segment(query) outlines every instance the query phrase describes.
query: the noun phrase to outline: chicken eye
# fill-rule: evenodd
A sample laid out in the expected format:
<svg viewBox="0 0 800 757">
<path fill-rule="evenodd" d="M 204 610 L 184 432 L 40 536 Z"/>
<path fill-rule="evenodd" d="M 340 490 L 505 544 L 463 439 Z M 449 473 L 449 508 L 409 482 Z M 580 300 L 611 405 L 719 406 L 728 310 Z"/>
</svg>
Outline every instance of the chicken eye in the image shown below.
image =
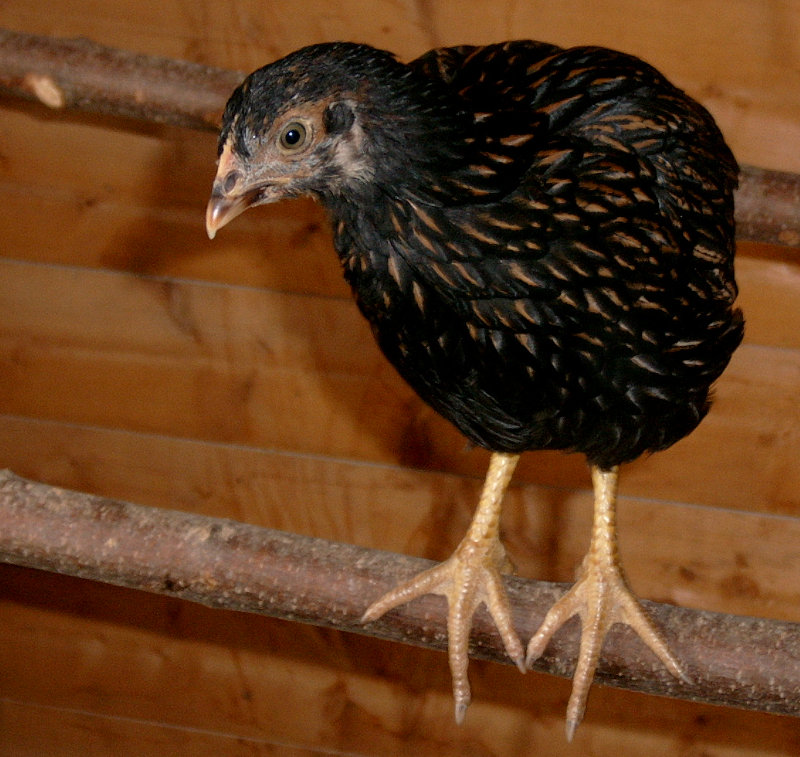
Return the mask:
<svg viewBox="0 0 800 757">
<path fill-rule="evenodd" d="M 301 122 L 291 122 L 284 127 L 280 135 L 279 142 L 281 147 L 287 150 L 296 150 L 300 148 L 305 144 L 308 134 L 306 127 Z"/>
</svg>

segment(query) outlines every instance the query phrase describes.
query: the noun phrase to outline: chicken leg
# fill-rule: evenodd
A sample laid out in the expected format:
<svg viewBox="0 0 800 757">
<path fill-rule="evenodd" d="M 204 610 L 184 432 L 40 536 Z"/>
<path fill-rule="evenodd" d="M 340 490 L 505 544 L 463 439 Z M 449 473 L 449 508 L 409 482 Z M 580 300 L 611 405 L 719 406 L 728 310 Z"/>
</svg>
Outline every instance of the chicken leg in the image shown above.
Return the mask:
<svg viewBox="0 0 800 757">
<path fill-rule="evenodd" d="M 453 685 L 456 721 L 462 724 L 471 696 L 467 674 L 469 637 L 474 613 L 482 602 L 486 605 L 496 625 L 508 654 L 523 673 L 525 669 L 523 646 L 513 628 L 508 598 L 502 583 L 501 573 L 507 566 L 507 558 L 499 536 L 499 522 L 502 500 L 519 457 L 513 454 L 493 453 L 478 506 L 465 536 L 449 559 L 393 589 L 370 606 L 363 616 L 364 622 L 375 620 L 386 612 L 417 597 L 430 593 L 445 595 L 448 601 L 448 653 Z"/>
<path fill-rule="evenodd" d="M 554 633 L 576 613 L 581 617 L 582 628 L 579 653 L 567 710 L 566 729 L 567 737 L 570 741 L 584 714 L 586 702 L 604 639 L 611 626 L 618 622 L 630 625 L 673 675 L 689 682 L 687 675 L 652 622 L 647 616 L 629 587 L 619 559 L 616 532 L 616 510 L 618 466 L 605 471 L 593 465 L 592 472 L 595 499 L 592 535 L 589 550 L 583 561 L 577 582 L 549 611 L 539 629 L 530 641 L 527 650 L 527 665 L 540 656 Z"/>
</svg>

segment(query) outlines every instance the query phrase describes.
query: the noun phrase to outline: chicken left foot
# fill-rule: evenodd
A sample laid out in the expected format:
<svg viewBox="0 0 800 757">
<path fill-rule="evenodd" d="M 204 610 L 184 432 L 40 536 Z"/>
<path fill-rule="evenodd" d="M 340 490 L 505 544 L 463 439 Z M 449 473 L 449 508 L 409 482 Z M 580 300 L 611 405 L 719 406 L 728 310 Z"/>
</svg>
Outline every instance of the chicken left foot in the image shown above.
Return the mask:
<svg viewBox="0 0 800 757">
<path fill-rule="evenodd" d="M 630 589 L 620 563 L 617 547 L 615 516 L 618 468 L 603 470 L 593 466 L 592 472 L 595 494 L 594 523 L 590 548 L 582 564 L 578 580 L 572 588 L 551 607 L 540 627 L 529 643 L 527 651 L 528 666 L 541 655 L 554 633 L 575 614 L 579 615 L 581 622 L 580 648 L 573 680 L 573 686 L 567 709 L 566 730 L 567 738 L 570 742 L 583 717 L 589 692 L 605 637 L 613 624 L 622 623 L 631 626 L 645 643 L 657 656 L 672 674 L 686 682 L 691 682 L 683 668 Z"/>
<path fill-rule="evenodd" d="M 478 506 L 466 535 L 448 560 L 399 585 L 372 604 L 363 615 L 363 622 L 374 621 L 388 611 L 417 597 L 430 593 L 444 595 L 448 602 L 448 656 L 452 678 L 456 723 L 463 723 L 471 697 L 467 673 L 469 639 L 474 613 L 481 603 L 485 604 L 498 630 L 507 653 L 521 671 L 525 672 L 524 648 L 513 628 L 508 598 L 500 574 L 508 569 L 508 561 L 499 536 L 499 522 L 502 499 L 519 457 L 511 454 L 493 453 Z"/>
</svg>

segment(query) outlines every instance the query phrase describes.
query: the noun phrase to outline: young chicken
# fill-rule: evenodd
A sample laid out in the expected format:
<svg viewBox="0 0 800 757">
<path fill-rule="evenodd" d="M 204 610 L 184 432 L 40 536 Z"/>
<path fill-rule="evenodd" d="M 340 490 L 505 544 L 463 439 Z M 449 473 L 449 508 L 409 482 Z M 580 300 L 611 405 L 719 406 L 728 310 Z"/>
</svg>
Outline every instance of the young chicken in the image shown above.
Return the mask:
<svg viewBox="0 0 800 757">
<path fill-rule="evenodd" d="M 513 660 L 524 670 L 526 656 L 512 624 L 501 574 L 506 559 L 499 535 L 500 504 L 520 453 L 529 450 L 556 449 L 585 454 L 591 468 L 596 501 L 592 537 L 577 583 L 551 610 L 527 648 L 528 662 L 541 654 L 554 632 L 575 613 L 582 619 L 581 645 L 566 719 L 569 739 L 581 719 L 604 637 L 614 622 L 629 623 L 676 677 L 687 675 L 629 589 L 617 553 L 615 510 L 619 466 L 643 454 L 667 448 L 693 430 L 709 409 L 709 390 L 742 339 L 743 318 L 735 307 L 733 195 L 739 168 L 708 112 L 648 65 L 631 56 L 593 46 L 565 49 L 528 40 L 484 46 L 436 49 L 405 65 L 389 53 L 360 44 L 334 43 L 306 47 L 251 74 L 229 99 L 219 142 L 219 163 L 206 218 L 209 236 L 248 207 L 300 195 L 313 195 L 327 208 L 343 272 L 384 354 L 416 392 L 471 440 L 493 452 L 483 492 L 468 533 L 449 560 L 398 587 L 366 609 L 366 621 L 429 591 L 448 597 L 449 652 L 457 721 L 463 719 L 470 697 L 467 670 L 468 641 L 474 609 L 485 602 Z"/>
</svg>

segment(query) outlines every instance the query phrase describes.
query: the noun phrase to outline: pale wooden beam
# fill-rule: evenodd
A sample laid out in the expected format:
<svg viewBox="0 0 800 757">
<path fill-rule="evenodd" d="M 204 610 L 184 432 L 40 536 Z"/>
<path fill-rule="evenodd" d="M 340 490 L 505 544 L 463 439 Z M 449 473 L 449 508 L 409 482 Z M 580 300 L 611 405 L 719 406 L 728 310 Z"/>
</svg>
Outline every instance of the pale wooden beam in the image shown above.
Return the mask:
<svg viewBox="0 0 800 757">
<path fill-rule="evenodd" d="M 0 561 L 172 596 L 218 608 L 250 612 L 439 649 L 446 648 L 446 612 L 443 599 L 431 596 L 415 601 L 366 626 L 359 618 L 370 601 L 404 578 L 431 566 L 430 561 L 266 529 L 238 522 L 121 502 L 29 481 L 7 471 L 0 474 Z M 597 675 L 598 683 L 673 697 L 783 714 L 800 716 L 800 624 L 727 615 L 647 602 L 646 606 L 679 657 L 685 662 L 694 683 L 687 684 L 672 678 L 634 635 L 623 628 L 609 635 Z M 565 591 L 565 585 L 508 577 L 506 583 L 513 607 L 516 626 L 524 640 L 531 636 L 555 599 Z M 568 625 L 555 638 L 535 669 L 570 677 L 578 641 L 576 625 Z M 475 618 L 472 655 L 510 664 L 487 614 L 481 610 Z"/>
</svg>

